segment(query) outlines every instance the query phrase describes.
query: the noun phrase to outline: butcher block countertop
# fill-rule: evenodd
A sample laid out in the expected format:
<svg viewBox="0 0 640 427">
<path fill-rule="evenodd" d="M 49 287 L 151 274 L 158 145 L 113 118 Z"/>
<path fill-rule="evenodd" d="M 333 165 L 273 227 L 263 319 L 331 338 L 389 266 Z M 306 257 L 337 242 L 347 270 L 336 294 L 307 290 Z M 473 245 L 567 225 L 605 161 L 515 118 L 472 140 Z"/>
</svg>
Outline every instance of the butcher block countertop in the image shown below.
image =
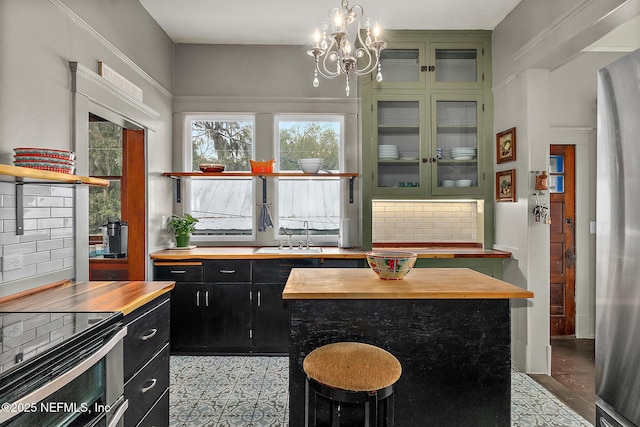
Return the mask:
<svg viewBox="0 0 640 427">
<path fill-rule="evenodd" d="M 341 269 L 337 268 L 293 268 L 287 282 L 282 295 L 284 300 L 387 299 L 495 299 L 532 298 L 534 293 L 467 268 L 413 268 L 403 280 L 380 280 L 375 272 L 368 268 Z"/>
<path fill-rule="evenodd" d="M 255 253 L 258 247 L 198 247 L 188 250 L 167 249 L 151 253 L 150 257 L 154 260 L 166 260 L 215 259 L 257 259 L 292 258 L 359 259 L 364 259 L 366 251 L 357 248 L 351 249 L 346 249 L 334 247 L 322 247 L 322 252 L 317 253 L 297 252 L 297 249 L 284 250 L 280 253 L 274 254 Z M 440 246 L 430 247 L 419 246 L 415 247 L 375 247 L 374 250 L 407 251 L 416 253 L 419 258 L 510 258 L 511 254 L 505 251 L 489 250 L 476 247 L 446 247 Z"/>
<path fill-rule="evenodd" d="M 100 281 L 78 282 L 64 281 L 16 295 L 0 298 L 0 312 L 26 312 L 31 311 L 64 312 L 113 312 L 118 311 L 126 315 L 138 308 L 173 289 L 175 282 L 167 281 Z"/>
</svg>

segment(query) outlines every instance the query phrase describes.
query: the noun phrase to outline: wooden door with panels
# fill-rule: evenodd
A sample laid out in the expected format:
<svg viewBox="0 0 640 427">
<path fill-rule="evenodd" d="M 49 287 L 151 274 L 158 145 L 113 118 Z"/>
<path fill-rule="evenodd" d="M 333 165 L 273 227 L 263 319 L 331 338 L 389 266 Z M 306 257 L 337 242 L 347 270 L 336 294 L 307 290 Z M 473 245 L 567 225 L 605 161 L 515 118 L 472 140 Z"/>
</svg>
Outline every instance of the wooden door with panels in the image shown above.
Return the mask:
<svg viewBox="0 0 640 427">
<path fill-rule="evenodd" d="M 575 239 L 575 145 L 551 145 L 550 151 L 549 195 L 551 220 L 550 231 L 550 336 L 566 336 L 575 335 L 575 272 L 576 268 Z"/>
</svg>

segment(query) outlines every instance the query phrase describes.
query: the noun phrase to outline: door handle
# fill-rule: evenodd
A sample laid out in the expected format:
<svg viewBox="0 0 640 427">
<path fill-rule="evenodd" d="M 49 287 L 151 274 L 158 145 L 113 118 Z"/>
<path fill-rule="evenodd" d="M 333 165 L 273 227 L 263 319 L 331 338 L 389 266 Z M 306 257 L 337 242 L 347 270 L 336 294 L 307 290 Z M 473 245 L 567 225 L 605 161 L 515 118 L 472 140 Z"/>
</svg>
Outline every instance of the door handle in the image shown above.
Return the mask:
<svg viewBox="0 0 640 427">
<path fill-rule="evenodd" d="M 149 333 L 141 337 L 143 338 L 140 338 L 144 341 L 145 341 L 153 337 L 157 334 L 157 330 L 156 328 L 152 328 Z"/>
<path fill-rule="evenodd" d="M 205 306 L 209 307 L 209 291 L 206 291 L 205 294 Z"/>
<path fill-rule="evenodd" d="M 261 305 L 261 291 L 258 291 L 257 296 L 257 306 L 260 307 Z"/>
<path fill-rule="evenodd" d="M 197 291 L 196 294 L 196 306 L 199 307 L 200 305 L 199 303 L 200 291 Z"/>
<path fill-rule="evenodd" d="M 225 274 L 233 274 L 237 271 L 235 270 L 220 270 L 220 273 Z"/>
<path fill-rule="evenodd" d="M 157 379 L 156 378 L 152 378 L 149 382 L 150 382 L 150 385 L 143 387 L 141 390 L 142 393 L 145 393 L 154 388 L 157 383 Z"/>
</svg>

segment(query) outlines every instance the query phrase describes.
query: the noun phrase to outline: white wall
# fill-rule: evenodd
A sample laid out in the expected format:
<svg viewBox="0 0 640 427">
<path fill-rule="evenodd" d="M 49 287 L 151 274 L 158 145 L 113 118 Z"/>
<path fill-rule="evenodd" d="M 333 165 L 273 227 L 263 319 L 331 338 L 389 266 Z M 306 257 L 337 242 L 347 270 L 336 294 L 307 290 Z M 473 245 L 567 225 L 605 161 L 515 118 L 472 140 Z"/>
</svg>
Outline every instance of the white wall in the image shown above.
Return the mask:
<svg viewBox="0 0 640 427">
<path fill-rule="evenodd" d="M 518 202 L 509 204 L 500 203 L 496 207 L 495 247 L 514 252 L 514 260 L 507 263 L 504 279 L 536 293 L 533 301 L 513 301 L 512 357 L 515 364 L 527 372 L 550 374 L 549 319 L 549 232 L 547 226 L 531 221 L 531 170 L 548 170 L 549 144 L 577 144 L 577 241 L 578 259 L 576 283 L 577 337 L 593 337 L 594 307 L 593 263 L 593 236 L 589 234 L 588 223 L 594 218 L 595 206 L 595 156 L 595 72 L 615 55 L 581 53 L 582 49 L 637 13 L 638 3 L 618 0 L 591 2 L 524 0 L 495 28 L 493 42 L 494 93 L 495 111 L 494 131 L 498 132 L 513 126 L 517 128 L 517 161 L 512 164 L 495 165 L 496 170 L 516 168 Z"/>
<path fill-rule="evenodd" d="M 146 116 L 139 125 L 153 129 L 147 133 L 149 178 L 148 184 L 149 250 L 157 248 L 156 237 L 159 233 L 159 214 L 171 213 L 170 180 L 159 176 L 160 172 L 171 169 L 171 95 L 173 75 L 173 44 L 137 1 L 66 0 L 6 0 L 0 2 L 0 163 L 12 164 L 13 147 L 45 147 L 78 151 L 82 153 L 86 140 L 81 121 L 88 120 L 88 108 L 96 104 L 116 115 L 130 106 L 126 102 L 94 99 L 83 94 L 74 111 L 69 61 L 76 61 L 93 73 L 97 73 L 98 61 L 103 61 L 143 90 L 145 105 L 159 114 L 155 117 Z M 76 249 L 81 262 L 88 266 L 87 219 L 76 217 Z M 2 284 L 2 290 L 20 291 L 59 279 L 53 272 L 26 280 Z M 77 173 L 87 173 L 86 159 L 81 156 L 77 160 Z M 61 270 L 66 278 L 76 277 L 74 268 Z M 86 193 L 86 188 L 78 187 L 77 194 Z M 82 203 L 75 203 L 80 211 L 83 217 Z"/>
</svg>

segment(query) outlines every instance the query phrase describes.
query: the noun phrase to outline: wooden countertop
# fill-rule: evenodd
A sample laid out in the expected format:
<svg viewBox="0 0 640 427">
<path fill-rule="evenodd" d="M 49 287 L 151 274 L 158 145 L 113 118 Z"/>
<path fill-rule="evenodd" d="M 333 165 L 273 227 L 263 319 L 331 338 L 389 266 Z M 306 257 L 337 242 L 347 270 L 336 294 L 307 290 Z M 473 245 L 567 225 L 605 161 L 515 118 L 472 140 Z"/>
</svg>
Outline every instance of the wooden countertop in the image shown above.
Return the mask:
<svg viewBox="0 0 640 427">
<path fill-rule="evenodd" d="M 333 268 L 293 268 L 287 282 L 282 295 L 284 300 L 309 300 L 358 299 L 495 299 L 532 298 L 534 293 L 494 278 L 466 268 L 413 268 L 403 280 L 391 281 L 379 279 L 375 272 L 368 268 L 347 269 Z"/>
<path fill-rule="evenodd" d="M 12 297 L 11 296 L 0 299 L 0 312 L 27 312 L 31 311 L 54 312 L 105 312 L 118 311 L 126 315 L 150 301 L 170 291 L 175 286 L 175 282 L 167 281 L 100 281 L 78 282 L 65 281 L 59 284 Z"/>
<path fill-rule="evenodd" d="M 255 253 L 257 247 L 198 247 L 188 250 L 167 249 L 154 252 L 150 254 L 152 260 L 166 260 L 221 259 L 262 259 L 295 258 L 357 259 L 364 259 L 366 251 L 357 248 L 353 249 L 345 249 L 334 247 L 322 247 L 322 253 L 297 253 L 296 249 L 286 250 L 277 254 L 261 254 Z M 384 248 L 376 247 L 375 250 L 406 251 L 417 253 L 418 258 L 511 258 L 510 252 L 467 247 L 402 247 Z"/>
</svg>

